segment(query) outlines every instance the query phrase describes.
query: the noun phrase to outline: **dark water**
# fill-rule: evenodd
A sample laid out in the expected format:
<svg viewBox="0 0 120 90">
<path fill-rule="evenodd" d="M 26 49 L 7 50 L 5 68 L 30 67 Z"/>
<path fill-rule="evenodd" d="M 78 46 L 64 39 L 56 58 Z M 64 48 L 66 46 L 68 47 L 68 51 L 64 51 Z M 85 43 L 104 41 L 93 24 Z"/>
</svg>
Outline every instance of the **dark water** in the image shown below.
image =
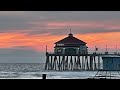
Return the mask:
<svg viewBox="0 0 120 90">
<path fill-rule="evenodd" d="M 24 78 L 22 79 L 27 78 L 29 79 L 30 78 L 41 78 L 41 74 L 43 73 L 40 73 L 44 71 L 44 64 L 31 63 L 27 64 L 29 63 L 18 63 L 20 64 L 11 63 L 7 64 L 9 63 L 5 64 L 7 63 L 2 64 L 4 63 L 0 64 L 0 78 L 4 79 L 2 78 L 7 79 L 5 78 L 9 79 L 7 78 L 14 78 L 12 79 L 19 78 Z"/>
<path fill-rule="evenodd" d="M 47 79 L 84 79 L 94 77 L 97 72 L 98 71 L 44 71 L 44 66 L 45 66 L 44 64 L 36 63 L 23 63 L 19 64 L 21 63 L 14 64 L 8 63 L 10 64 L 6 63 L 8 64 L 0 64 L 0 79 L 42 79 L 42 74 L 47 74 Z M 114 76 L 119 74 L 117 72 L 113 72 L 113 74 Z M 120 74 L 118 77 L 117 77 L 113 77 L 117 79 L 120 78 Z"/>
</svg>

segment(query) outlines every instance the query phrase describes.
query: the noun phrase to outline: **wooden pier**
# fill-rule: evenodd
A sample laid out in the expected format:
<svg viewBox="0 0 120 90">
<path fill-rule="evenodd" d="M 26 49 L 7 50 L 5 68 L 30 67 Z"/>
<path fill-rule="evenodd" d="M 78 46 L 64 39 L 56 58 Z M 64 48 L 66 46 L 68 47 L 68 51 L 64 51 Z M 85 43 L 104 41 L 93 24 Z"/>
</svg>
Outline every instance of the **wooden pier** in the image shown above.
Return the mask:
<svg viewBox="0 0 120 90">
<path fill-rule="evenodd" d="M 60 71 L 67 70 L 90 70 L 94 71 L 92 70 L 97 70 L 101 69 L 101 65 L 102 61 L 101 56 L 106 54 L 56 54 L 46 53 L 46 57 L 45 70 L 62 70 Z"/>
</svg>

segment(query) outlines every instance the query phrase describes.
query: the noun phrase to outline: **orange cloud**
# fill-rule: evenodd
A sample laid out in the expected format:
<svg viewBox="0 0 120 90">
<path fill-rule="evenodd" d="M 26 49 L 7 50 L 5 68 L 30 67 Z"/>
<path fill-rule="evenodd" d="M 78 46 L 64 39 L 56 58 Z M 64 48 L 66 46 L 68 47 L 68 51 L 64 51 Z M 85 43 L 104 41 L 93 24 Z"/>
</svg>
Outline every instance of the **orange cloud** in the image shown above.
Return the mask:
<svg viewBox="0 0 120 90">
<path fill-rule="evenodd" d="M 101 50 L 105 50 L 106 44 L 108 47 L 108 49 L 112 51 L 112 50 L 116 50 L 115 49 L 116 44 L 119 50 L 120 40 L 120 36 L 119 38 L 120 34 L 120 31 L 119 33 L 117 32 L 112 32 L 108 33 L 103 33 L 89 34 L 83 34 L 79 35 L 79 34 L 75 36 L 79 38 L 79 39 L 83 39 L 82 40 L 87 42 L 88 47 L 94 49 L 95 46 L 99 47 Z"/>
<path fill-rule="evenodd" d="M 30 47 L 36 50 L 37 51 L 44 52 L 45 50 L 46 44 L 48 47 L 48 51 L 50 52 L 54 50 L 54 43 L 57 42 L 57 41 L 62 39 L 68 35 L 59 35 L 61 36 L 55 35 L 50 35 L 50 33 L 42 34 L 36 34 L 30 35 L 27 33 L 16 33 L 12 32 L 10 33 L 0 33 L 0 48 L 12 48 L 21 46 Z M 114 49 L 116 44 L 118 45 L 118 49 L 119 48 L 120 38 L 120 33 L 112 32 L 110 33 L 105 33 L 89 34 L 75 34 L 74 36 L 86 42 L 87 42 L 88 47 L 92 49 L 94 49 L 94 46 L 98 46 L 101 50 L 105 48 L 105 44 L 106 46 L 107 44 L 109 49 Z"/>
<path fill-rule="evenodd" d="M 12 32 L 10 33 L 0 33 L 0 37 L 1 35 L 0 40 L 0 48 L 11 48 L 19 46 L 26 46 L 31 47 L 39 51 L 45 51 L 45 46 L 48 45 L 50 47 L 54 45 L 53 42 L 58 41 L 56 40 L 60 39 L 61 36 L 52 36 L 47 33 L 48 34 L 43 34 L 33 35 L 29 35 L 26 33 L 16 33 Z"/>
</svg>

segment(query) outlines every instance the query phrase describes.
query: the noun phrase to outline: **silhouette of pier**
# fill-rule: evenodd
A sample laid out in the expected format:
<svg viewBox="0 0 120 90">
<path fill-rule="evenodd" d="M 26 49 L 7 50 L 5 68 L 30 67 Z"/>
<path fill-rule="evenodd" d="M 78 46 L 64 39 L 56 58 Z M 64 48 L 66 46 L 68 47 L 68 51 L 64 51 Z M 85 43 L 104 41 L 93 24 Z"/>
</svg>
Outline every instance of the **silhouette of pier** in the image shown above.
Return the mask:
<svg viewBox="0 0 120 90">
<path fill-rule="evenodd" d="M 106 47 L 106 52 L 103 54 L 99 53 L 95 53 L 99 50 L 98 49 L 95 45 L 95 52 L 91 54 L 90 54 L 88 50 L 88 46 L 86 45 L 87 43 L 75 37 L 74 36 L 71 32 L 71 28 L 70 31 L 70 32 L 67 37 L 63 38 L 63 39 L 56 42 L 55 41 L 54 53 L 48 53 L 47 50 L 47 45 L 46 48 L 46 59 L 45 70 L 97 70 L 101 69 L 102 61 L 103 63 L 102 58 L 102 56 L 105 55 L 120 55 L 117 52 L 117 46 L 116 49 L 116 53 L 112 54 L 109 54 L 107 48 L 107 44 Z"/>
<path fill-rule="evenodd" d="M 93 54 L 95 53 L 91 54 L 60 54 L 48 53 L 47 51 L 46 56 L 45 70 L 90 70 L 94 71 L 92 70 L 97 70 L 101 69 L 102 60 L 101 58 L 103 55 L 107 55 L 105 54 Z M 114 54 L 108 54 L 111 55 L 116 55 Z"/>
</svg>

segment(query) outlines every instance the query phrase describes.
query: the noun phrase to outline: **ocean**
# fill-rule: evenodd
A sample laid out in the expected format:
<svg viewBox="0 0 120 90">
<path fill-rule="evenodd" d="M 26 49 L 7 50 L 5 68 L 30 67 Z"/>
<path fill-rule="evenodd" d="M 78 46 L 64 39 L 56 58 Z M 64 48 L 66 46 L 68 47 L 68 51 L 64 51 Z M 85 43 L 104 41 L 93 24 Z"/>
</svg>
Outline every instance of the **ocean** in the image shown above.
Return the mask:
<svg viewBox="0 0 120 90">
<path fill-rule="evenodd" d="M 97 72 L 98 71 L 44 71 L 44 65 L 46 64 L 34 63 L 1 63 L 0 66 L 0 79 L 42 79 L 42 74 L 47 74 L 47 79 L 85 79 L 94 77 Z M 114 73 L 112 74 L 114 75 L 118 75 L 116 72 Z M 116 80 L 117 79 L 120 77 L 118 76 L 117 76 Z"/>
</svg>

